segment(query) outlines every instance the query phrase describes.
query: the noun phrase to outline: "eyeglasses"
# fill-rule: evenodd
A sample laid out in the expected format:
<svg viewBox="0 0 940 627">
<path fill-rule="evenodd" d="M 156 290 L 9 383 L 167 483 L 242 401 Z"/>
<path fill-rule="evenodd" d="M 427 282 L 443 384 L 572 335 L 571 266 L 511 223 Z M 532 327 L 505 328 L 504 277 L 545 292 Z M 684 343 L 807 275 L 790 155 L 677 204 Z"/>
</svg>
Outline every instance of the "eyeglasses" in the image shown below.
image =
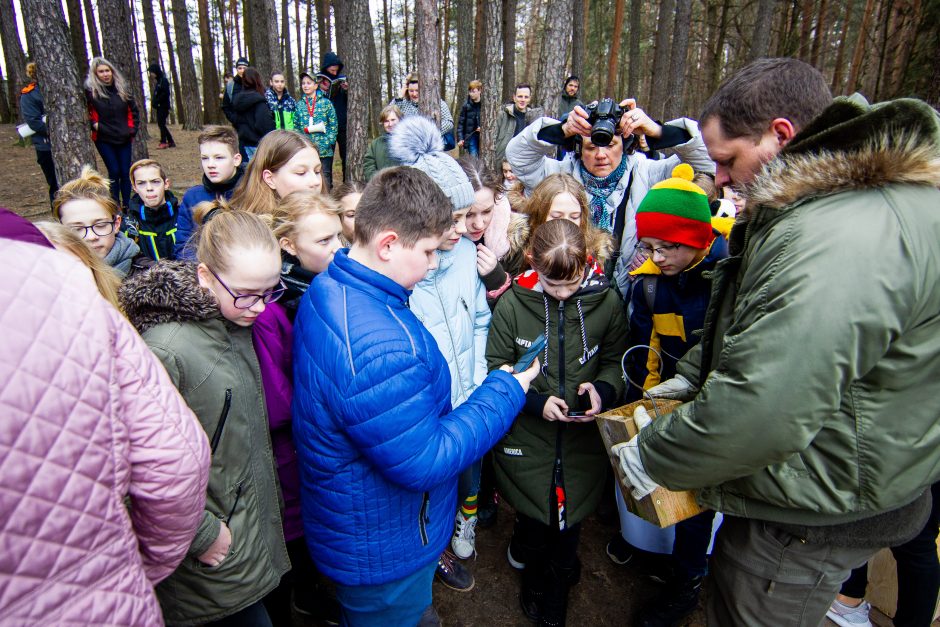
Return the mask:
<svg viewBox="0 0 940 627">
<path fill-rule="evenodd" d="M 260 301 L 269 304 L 278 300 L 288 290 L 281 279 L 279 282 L 280 288 L 260 294 L 237 294 L 232 291 L 213 270 L 209 269 L 212 274 L 229 294 L 234 298 L 234 306 L 239 309 L 249 309 Z"/>
<path fill-rule="evenodd" d="M 636 254 L 640 255 L 647 258 L 651 257 L 654 253 L 664 257 L 668 256 L 677 250 L 683 245 L 679 244 L 672 244 L 654 248 L 642 244 L 638 244 L 635 249 Z"/>
<path fill-rule="evenodd" d="M 108 222 L 98 222 L 88 226 L 82 225 L 69 226 L 75 233 L 80 234 L 82 239 L 87 239 L 89 230 L 90 230 L 96 235 L 100 237 L 106 236 L 112 234 L 115 226 L 116 220 Z"/>
</svg>

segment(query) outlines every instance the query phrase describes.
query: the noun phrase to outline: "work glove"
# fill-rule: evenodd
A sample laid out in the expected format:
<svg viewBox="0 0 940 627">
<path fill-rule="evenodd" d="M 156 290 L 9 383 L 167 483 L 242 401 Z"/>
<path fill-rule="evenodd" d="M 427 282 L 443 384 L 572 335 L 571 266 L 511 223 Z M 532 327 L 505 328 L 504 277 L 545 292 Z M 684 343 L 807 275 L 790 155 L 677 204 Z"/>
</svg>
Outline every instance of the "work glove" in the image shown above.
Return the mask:
<svg viewBox="0 0 940 627">
<path fill-rule="evenodd" d="M 657 385 L 647 390 L 647 393 L 654 398 L 658 398 L 674 400 L 685 402 L 690 401 L 695 395 L 697 391 L 687 379 L 678 373 L 675 377 Z"/>
<path fill-rule="evenodd" d="M 309 134 L 322 133 L 326 133 L 326 128 L 325 123 L 319 122 L 305 128 L 305 132 Z"/>
<path fill-rule="evenodd" d="M 646 472 L 639 454 L 638 445 L 638 438 L 643 429 L 653 421 L 644 406 L 638 406 L 634 412 L 633 419 L 639 433 L 628 442 L 615 444 L 611 447 L 611 454 L 619 460 L 619 464 L 625 475 L 626 481 L 630 486 L 634 499 L 639 500 L 653 492 L 658 486 L 649 476 Z"/>
</svg>

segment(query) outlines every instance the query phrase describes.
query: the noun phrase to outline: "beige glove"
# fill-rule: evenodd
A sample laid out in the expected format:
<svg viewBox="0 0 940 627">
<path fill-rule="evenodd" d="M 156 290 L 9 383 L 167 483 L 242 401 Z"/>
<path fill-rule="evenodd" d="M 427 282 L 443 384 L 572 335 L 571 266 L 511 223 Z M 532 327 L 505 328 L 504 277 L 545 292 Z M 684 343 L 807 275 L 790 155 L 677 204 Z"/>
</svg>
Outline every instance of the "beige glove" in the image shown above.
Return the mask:
<svg viewBox="0 0 940 627">
<path fill-rule="evenodd" d="M 670 379 L 651 388 L 647 392 L 651 397 L 658 398 L 677 400 L 684 402 L 690 401 L 695 395 L 697 391 L 686 378 L 678 373 L 674 378 Z"/>
<path fill-rule="evenodd" d="M 638 434 L 632 438 L 629 442 L 616 444 L 611 447 L 611 454 L 619 459 L 619 464 L 625 475 L 627 483 L 631 486 L 633 497 L 638 500 L 652 493 L 658 486 L 649 476 L 646 472 L 639 454 L 638 443 L 639 432 L 653 421 L 644 406 L 638 406 L 634 412 L 633 418 L 638 430 Z"/>
</svg>

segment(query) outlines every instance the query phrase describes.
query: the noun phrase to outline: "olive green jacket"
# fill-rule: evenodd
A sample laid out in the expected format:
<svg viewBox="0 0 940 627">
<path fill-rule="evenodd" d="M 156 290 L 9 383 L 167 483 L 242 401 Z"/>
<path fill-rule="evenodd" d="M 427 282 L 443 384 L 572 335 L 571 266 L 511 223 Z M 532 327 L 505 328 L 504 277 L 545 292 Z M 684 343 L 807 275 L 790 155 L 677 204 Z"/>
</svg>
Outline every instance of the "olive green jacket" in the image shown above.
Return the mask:
<svg viewBox="0 0 940 627">
<path fill-rule="evenodd" d="M 193 265 L 180 262 L 162 262 L 149 271 L 131 278 L 122 288 L 121 297 L 130 318 L 202 424 L 210 440 L 212 459 L 205 511 L 187 555 L 174 573 L 155 588 L 168 625 L 192 625 L 219 620 L 257 601 L 273 589 L 290 566 L 281 524 L 279 488 L 271 445 L 259 365 L 253 348 L 251 328 L 239 327 L 222 318 L 214 301 L 197 284 Z M 219 566 L 209 567 L 196 560 L 217 538 L 222 520 L 231 528 L 232 542 L 229 553 Z"/>
<path fill-rule="evenodd" d="M 599 389 L 606 388 L 609 408 L 616 405 L 624 390 L 620 360 L 626 345 L 626 322 L 621 301 L 605 281 L 603 289 L 584 294 L 584 289 L 564 302 L 518 284 L 524 275 L 514 282 L 497 304 L 490 327 L 486 353 L 489 369 L 515 364 L 536 337 L 548 330 L 547 353 L 539 355 L 544 371 L 532 382 L 524 410 L 516 419 L 510 431 L 493 449 L 497 485 L 501 494 L 518 512 L 549 525 L 557 515 L 553 508 L 553 472 L 556 456 L 561 460 L 567 503 L 567 525 L 575 524 L 593 511 L 604 494 L 605 476 L 610 464 L 595 422 L 577 423 L 548 422 L 542 417 L 541 410 L 546 396 L 561 397 L 572 409 L 578 406 L 577 387 L 584 382 L 593 382 Z M 549 320 L 546 326 L 546 307 Z"/>
<path fill-rule="evenodd" d="M 769 163 L 747 192 L 749 220 L 737 224 L 731 234 L 732 257 L 718 262 L 700 350 L 693 350 L 678 370 L 701 387 L 696 397 L 640 435 L 640 457 L 652 480 L 671 489 L 698 489 L 702 505 L 733 515 L 803 525 L 840 524 L 891 511 L 912 502 L 940 477 L 940 192 L 940 126 L 936 112 L 921 101 L 902 100 L 871 106 L 858 96 L 838 99 Z"/>
</svg>

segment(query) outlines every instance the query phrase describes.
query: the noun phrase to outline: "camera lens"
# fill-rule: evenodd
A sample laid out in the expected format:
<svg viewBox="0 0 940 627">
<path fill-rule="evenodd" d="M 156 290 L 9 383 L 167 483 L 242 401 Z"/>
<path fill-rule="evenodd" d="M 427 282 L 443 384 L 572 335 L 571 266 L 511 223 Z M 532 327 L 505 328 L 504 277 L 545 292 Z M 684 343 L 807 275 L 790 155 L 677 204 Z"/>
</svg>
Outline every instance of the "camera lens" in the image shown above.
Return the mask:
<svg viewBox="0 0 940 627">
<path fill-rule="evenodd" d="M 615 127 L 614 120 L 608 118 L 597 120 L 594 124 L 591 131 L 591 141 L 595 146 L 604 147 L 608 146 L 611 142 L 615 133 Z"/>
</svg>

